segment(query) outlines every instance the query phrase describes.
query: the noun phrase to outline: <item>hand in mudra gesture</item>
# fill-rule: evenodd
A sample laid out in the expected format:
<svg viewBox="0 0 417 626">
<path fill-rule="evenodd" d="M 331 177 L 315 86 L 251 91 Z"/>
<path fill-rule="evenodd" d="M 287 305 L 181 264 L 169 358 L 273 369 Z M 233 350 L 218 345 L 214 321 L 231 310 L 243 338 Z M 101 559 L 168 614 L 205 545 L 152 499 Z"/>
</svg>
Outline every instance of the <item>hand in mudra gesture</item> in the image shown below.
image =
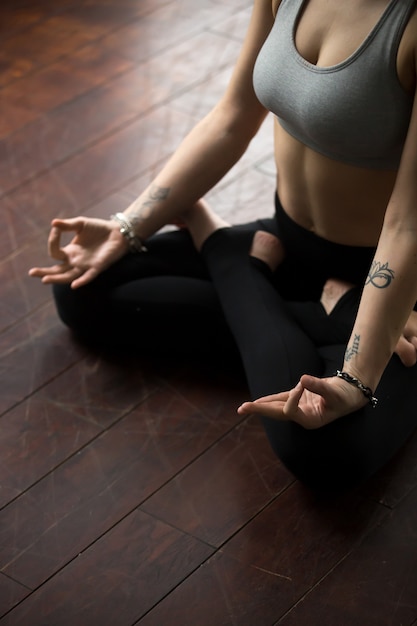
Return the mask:
<svg viewBox="0 0 417 626">
<path fill-rule="evenodd" d="M 293 421 L 308 429 L 317 429 L 339 418 L 355 411 L 367 404 L 367 400 L 359 390 L 337 377 L 333 377 L 321 379 L 308 375 L 304 375 L 292 390 L 259 398 L 253 402 L 245 402 L 237 410 L 241 414 L 257 413 L 276 420 L 285 421 Z"/>
<path fill-rule="evenodd" d="M 44 284 L 63 284 L 70 283 L 72 288 L 78 288 L 92 281 L 100 273 L 122 257 L 128 251 L 128 245 L 121 234 L 118 224 L 112 221 L 95 218 L 78 217 L 71 219 L 53 219 L 48 240 L 48 252 L 50 257 L 59 263 L 46 267 L 36 267 L 29 270 L 29 275 L 41 278 Z M 66 232 L 75 232 L 74 238 L 66 245 L 61 247 L 61 235 Z"/>
</svg>

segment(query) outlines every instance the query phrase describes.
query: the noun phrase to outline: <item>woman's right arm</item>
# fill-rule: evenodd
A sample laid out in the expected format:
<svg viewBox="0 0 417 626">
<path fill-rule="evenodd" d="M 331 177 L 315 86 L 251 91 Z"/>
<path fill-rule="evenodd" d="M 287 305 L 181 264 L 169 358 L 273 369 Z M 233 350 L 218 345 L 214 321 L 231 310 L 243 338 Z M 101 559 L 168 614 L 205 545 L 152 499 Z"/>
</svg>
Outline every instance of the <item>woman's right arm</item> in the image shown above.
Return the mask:
<svg viewBox="0 0 417 626">
<path fill-rule="evenodd" d="M 183 210 L 189 209 L 213 187 L 233 166 L 245 152 L 251 140 L 255 136 L 267 113 L 255 96 L 252 81 L 253 68 L 260 49 L 273 26 L 273 17 L 271 0 L 255 0 L 252 15 L 247 34 L 228 87 L 223 97 L 210 113 L 194 127 L 159 174 L 145 191 L 126 209 L 125 213 L 133 223 L 137 234 L 141 239 L 145 239 L 174 218 Z"/>
<path fill-rule="evenodd" d="M 274 20 L 271 0 L 254 0 L 253 10 L 247 34 L 228 87 L 221 100 L 206 117 L 193 128 L 151 184 L 124 212 L 134 227 L 135 234 L 143 241 L 166 224 L 178 219 L 183 211 L 187 211 L 217 183 L 242 156 L 268 113 L 257 99 L 252 84 L 253 69 L 258 53 L 270 31 Z M 94 220 L 93 226 L 91 218 L 77 218 L 73 220 L 53 220 L 49 243 L 49 254 L 60 263 L 49 268 L 32 268 L 30 274 L 41 278 L 46 283 L 71 283 L 73 287 L 81 287 L 127 252 L 126 242 L 120 232 L 120 224 L 112 220 Z M 63 230 L 77 232 L 71 244 L 76 244 L 77 267 L 74 267 L 74 245 L 61 247 L 60 236 Z M 94 245 L 94 252 L 87 247 Z"/>
</svg>

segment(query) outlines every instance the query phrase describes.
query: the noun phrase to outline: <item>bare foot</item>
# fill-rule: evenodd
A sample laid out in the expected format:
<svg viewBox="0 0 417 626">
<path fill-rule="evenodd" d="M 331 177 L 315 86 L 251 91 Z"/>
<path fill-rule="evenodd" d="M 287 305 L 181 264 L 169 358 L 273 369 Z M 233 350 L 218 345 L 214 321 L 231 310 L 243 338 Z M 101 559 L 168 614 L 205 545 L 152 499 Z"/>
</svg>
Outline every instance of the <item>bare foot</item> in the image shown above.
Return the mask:
<svg viewBox="0 0 417 626">
<path fill-rule="evenodd" d="M 215 231 L 221 228 L 229 227 L 230 225 L 213 211 L 209 206 L 206 201 L 200 199 L 192 208 L 181 216 L 181 219 L 190 233 L 196 248 L 200 250 L 205 240 Z"/>
<path fill-rule="evenodd" d="M 325 284 L 321 296 L 320 301 L 327 314 L 330 315 L 330 314 L 338 302 L 344 294 L 354 287 L 354 285 L 350 283 L 337 279 L 328 279 Z"/>
<path fill-rule="evenodd" d="M 268 265 L 271 271 L 275 271 L 284 258 L 285 254 L 283 247 L 279 239 L 270 233 L 265 231 L 257 231 L 254 235 L 250 252 L 250 255 L 262 261 Z"/>
</svg>

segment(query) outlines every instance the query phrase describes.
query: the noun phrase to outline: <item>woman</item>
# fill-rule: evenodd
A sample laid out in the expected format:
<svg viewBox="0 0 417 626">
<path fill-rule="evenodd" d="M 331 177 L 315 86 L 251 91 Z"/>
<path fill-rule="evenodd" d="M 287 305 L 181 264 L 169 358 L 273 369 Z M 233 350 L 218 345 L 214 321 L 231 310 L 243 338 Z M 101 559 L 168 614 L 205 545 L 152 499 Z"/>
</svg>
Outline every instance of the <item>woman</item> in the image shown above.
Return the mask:
<svg viewBox="0 0 417 626">
<path fill-rule="evenodd" d="M 416 103 L 417 17 L 414 0 L 357 0 L 347 3 L 323 0 L 255 0 L 248 33 L 227 91 L 216 107 L 195 127 L 154 181 L 125 212 L 106 220 L 79 218 L 53 221 L 49 241 L 50 255 L 60 263 L 47 268 L 33 268 L 29 273 L 54 286 L 57 308 L 63 320 L 80 334 L 103 342 L 155 347 L 158 343 L 176 350 L 175 338 L 185 345 L 214 350 L 217 357 L 237 345 L 254 401 L 242 404 L 239 413 L 259 412 L 275 452 L 299 478 L 318 488 L 340 488 L 372 474 L 400 447 L 417 423 L 417 314 L 413 311 L 417 298 L 417 107 Z M 275 113 L 275 154 L 277 169 L 276 217 L 230 228 L 201 200 L 243 154 L 270 109 Z M 185 227 L 174 233 L 152 236 L 164 225 L 180 220 Z M 63 248 L 60 243 L 61 232 L 75 231 L 73 242 Z"/>
</svg>

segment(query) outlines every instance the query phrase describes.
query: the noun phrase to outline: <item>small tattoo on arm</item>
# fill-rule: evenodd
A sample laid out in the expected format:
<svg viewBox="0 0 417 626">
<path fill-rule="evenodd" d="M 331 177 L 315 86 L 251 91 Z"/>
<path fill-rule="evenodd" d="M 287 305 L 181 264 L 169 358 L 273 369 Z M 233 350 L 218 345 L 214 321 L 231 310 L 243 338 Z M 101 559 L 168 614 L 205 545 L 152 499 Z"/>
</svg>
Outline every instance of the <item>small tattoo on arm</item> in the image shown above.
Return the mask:
<svg viewBox="0 0 417 626">
<path fill-rule="evenodd" d="M 152 185 L 148 195 L 148 199 L 141 206 L 151 206 L 160 201 L 165 200 L 168 196 L 170 191 L 170 187 L 160 187 L 156 185 Z"/>
<path fill-rule="evenodd" d="M 388 287 L 391 283 L 395 276 L 395 271 L 388 267 L 388 262 L 382 264 L 377 261 L 373 261 L 372 265 L 369 272 L 366 280 L 365 285 L 371 284 L 377 288 L 382 289 Z"/>
<path fill-rule="evenodd" d="M 353 357 L 359 353 L 360 335 L 356 334 L 355 333 L 352 345 L 347 347 L 345 354 L 344 360 L 346 362 L 350 361 Z"/>
<path fill-rule="evenodd" d="M 141 222 L 148 216 L 149 216 L 152 210 L 157 203 L 166 199 L 170 193 L 171 187 L 160 187 L 152 184 L 146 198 L 141 202 L 136 211 L 131 217 L 132 222 L 134 226 Z"/>
</svg>

